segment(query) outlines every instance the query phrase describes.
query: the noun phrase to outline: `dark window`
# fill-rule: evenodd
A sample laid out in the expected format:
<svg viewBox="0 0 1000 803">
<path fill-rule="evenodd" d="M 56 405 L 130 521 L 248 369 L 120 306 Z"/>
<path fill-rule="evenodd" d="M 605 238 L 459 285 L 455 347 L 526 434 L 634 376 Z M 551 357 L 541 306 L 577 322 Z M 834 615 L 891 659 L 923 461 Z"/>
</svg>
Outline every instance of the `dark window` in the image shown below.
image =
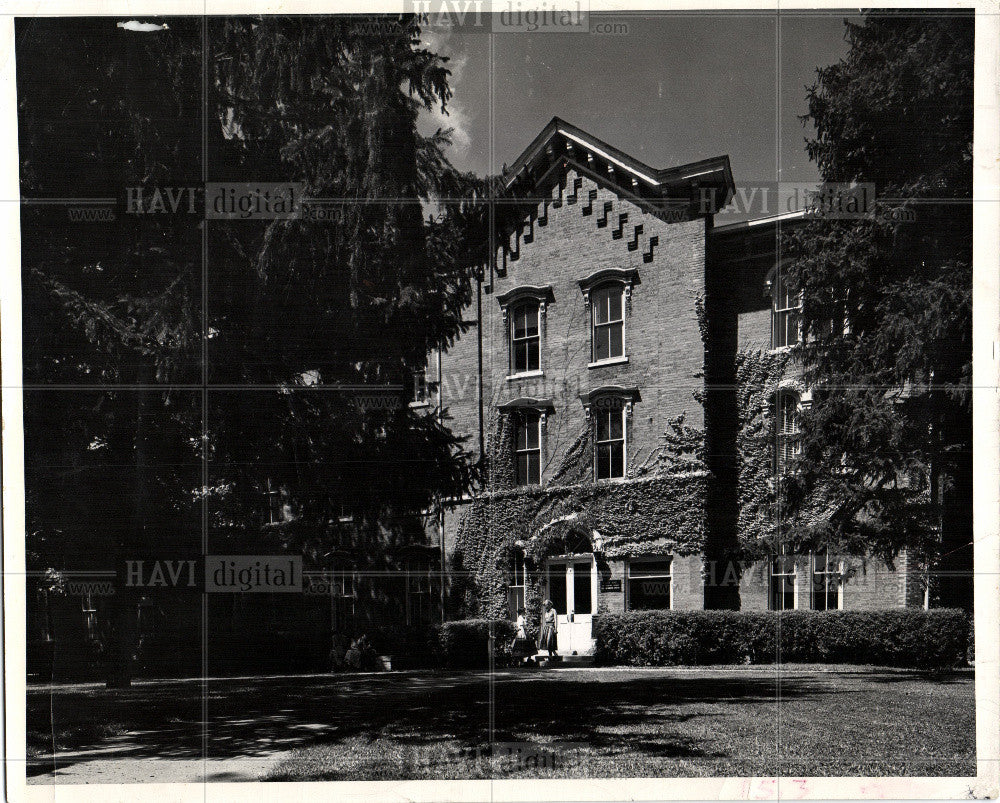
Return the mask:
<svg viewBox="0 0 1000 803">
<path fill-rule="evenodd" d="M 779 272 L 775 277 L 774 286 L 772 318 L 772 343 L 774 348 L 796 345 L 799 341 L 800 335 L 799 321 L 800 309 L 800 297 L 798 293 L 791 291 L 787 283 Z"/>
<path fill-rule="evenodd" d="M 549 567 L 548 573 L 549 577 L 548 589 L 549 597 L 558 615 L 564 615 L 567 613 L 566 606 L 567 592 L 566 577 L 566 566 L 563 564 L 554 564 Z"/>
<path fill-rule="evenodd" d="M 529 302 L 513 307 L 511 321 L 511 371 L 516 374 L 540 369 L 539 307 L 537 302 Z"/>
<path fill-rule="evenodd" d="M 591 581 L 592 567 L 590 562 L 573 563 L 574 609 L 575 614 L 593 614 Z"/>
<path fill-rule="evenodd" d="M 629 610 L 671 609 L 671 579 L 672 559 L 667 558 L 629 560 L 627 567 L 627 604 Z"/>
<path fill-rule="evenodd" d="M 332 602 L 331 603 L 335 629 L 339 632 L 351 632 L 355 623 L 358 577 L 354 571 L 338 571 L 330 574 Z"/>
<path fill-rule="evenodd" d="M 623 478 L 625 474 L 625 444 L 624 407 L 620 405 L 603 405 L 596 410 L 596 418 L 595 471 L 597 479 Z"/>
<path fill-rule="evenodd" d="M 817 611 L 838 610 L 840 606 L 840 593 L 842 574 L 839 561 L 831 558 L 828 550 L 813 556 L 812 609 Z"/>
<path fill-rule="evenodd" d="M 407 581 L 407 624 L 427 624 L 431 621 L 433 584 L 431 570 L 429 564 L 418 562 L 411 562 L 406 565 Z"/>
<path fill-rule="evenodd" d="M 772 559 L 770 569 L 770 582 L 769 609 L 778 611 L 791 610 L 795 609 L 795 582 L 796 578 L 794 560 L 791 556 L 782 555 Z"/>
<path fill-rule="evenodd" d="M 540 468 L 541 449 L 540 442 L 540 416 L 536 413 L 525 412 L 518 416 L 516 440 L 516 484 L 521 485 L 541 484 Z"/>
<path fill-rule="evenodd" d="M 624 356 L 624 319 L 623 286 L 615 284 L 599 288 L 591 292 L 591 301 L 593 313 L 592 361 L 599 361 Z"/>
</svg>

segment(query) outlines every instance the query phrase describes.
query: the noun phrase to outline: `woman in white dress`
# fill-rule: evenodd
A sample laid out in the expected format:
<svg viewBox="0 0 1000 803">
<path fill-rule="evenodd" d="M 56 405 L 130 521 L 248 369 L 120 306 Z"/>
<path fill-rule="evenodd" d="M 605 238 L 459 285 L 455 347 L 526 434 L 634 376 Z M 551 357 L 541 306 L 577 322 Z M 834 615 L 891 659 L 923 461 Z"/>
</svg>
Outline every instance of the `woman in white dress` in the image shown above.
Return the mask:
<svg viewBox="0 0 1000 803">
<path fill-rule="evenodd" d="M 558 628 L 557 619 L 557 613 L 551 600 L 545 600 L 543 608 L 540 637 L 538 646 L 540 650 L 548 650 L 550 658 L 557 655 L 557 632 Z"/>
</svg>

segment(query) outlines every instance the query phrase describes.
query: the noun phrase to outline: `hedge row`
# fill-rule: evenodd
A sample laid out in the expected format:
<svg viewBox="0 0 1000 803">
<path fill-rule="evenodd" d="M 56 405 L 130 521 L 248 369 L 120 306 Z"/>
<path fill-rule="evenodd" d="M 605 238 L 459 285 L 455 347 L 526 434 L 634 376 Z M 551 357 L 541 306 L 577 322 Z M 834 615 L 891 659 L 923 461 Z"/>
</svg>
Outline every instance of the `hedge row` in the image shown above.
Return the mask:
<svg viewBox="0 0 1000 803">
<path fill-rule="evenodd" d="M 490 634 L 492 628 L 494 638 L 493 653 L 495 662 L 502 664 L 510 659 L 510 647 L 516 631 L 514 623 L 506 619 L 470 619 L 442 623 L 438 631 L 438 639 L 441 661 L 445 666 L 453 668 L 488 668 L 489 664 Z"/>
<path fill-rule="evenodd" d="M 661 611 L 603 614 L 595 618 L 596 658 L 599 664 L 639 666 L 770 663 L 778 662 L 863 664 L 908 667 L 940 667 L 964 665 L 968 652 L 971 628 L 966 613 L 955 608 L 926 611 L 904 610 L 864 612 L 811 612 Z"/>
</svg>

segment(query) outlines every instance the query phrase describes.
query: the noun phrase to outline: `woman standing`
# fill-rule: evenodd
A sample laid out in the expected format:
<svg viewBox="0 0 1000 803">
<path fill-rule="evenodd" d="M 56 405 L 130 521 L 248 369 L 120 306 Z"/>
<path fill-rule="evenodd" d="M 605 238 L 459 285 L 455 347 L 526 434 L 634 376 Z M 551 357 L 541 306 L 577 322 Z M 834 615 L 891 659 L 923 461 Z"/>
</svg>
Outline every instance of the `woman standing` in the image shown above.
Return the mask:
<svg viewBox="0 0 1000 803">
<path fill-rule="evenodd" d="M 539 640 L 539 649 L 548 651 L 550 657 L 557 656 L 557 633 L 558 629 L 557 620 L 557 613 L 553 606 L 552 600 L 545 600 L 542 613 L 541 630 Z"/>
</svg>

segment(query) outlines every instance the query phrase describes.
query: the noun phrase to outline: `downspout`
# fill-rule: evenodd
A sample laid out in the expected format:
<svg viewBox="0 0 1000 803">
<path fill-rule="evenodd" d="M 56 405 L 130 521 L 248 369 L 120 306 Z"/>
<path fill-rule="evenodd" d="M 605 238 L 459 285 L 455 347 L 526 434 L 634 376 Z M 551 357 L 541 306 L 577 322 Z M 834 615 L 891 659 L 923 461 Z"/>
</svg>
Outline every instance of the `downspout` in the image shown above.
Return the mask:
<svg viewBox="0 0 1000 803">
<path fill-rule="evenodd" d="M 483 326 L 482 303 L 482 280 L 480 277 L 477 281 L 477 346 L 478 368 L 477 384 L 478 406 L 479 450 L 480 465 L 482 465 L 485 458 L 484 417 L 483 372 Z"/>
</svg>

